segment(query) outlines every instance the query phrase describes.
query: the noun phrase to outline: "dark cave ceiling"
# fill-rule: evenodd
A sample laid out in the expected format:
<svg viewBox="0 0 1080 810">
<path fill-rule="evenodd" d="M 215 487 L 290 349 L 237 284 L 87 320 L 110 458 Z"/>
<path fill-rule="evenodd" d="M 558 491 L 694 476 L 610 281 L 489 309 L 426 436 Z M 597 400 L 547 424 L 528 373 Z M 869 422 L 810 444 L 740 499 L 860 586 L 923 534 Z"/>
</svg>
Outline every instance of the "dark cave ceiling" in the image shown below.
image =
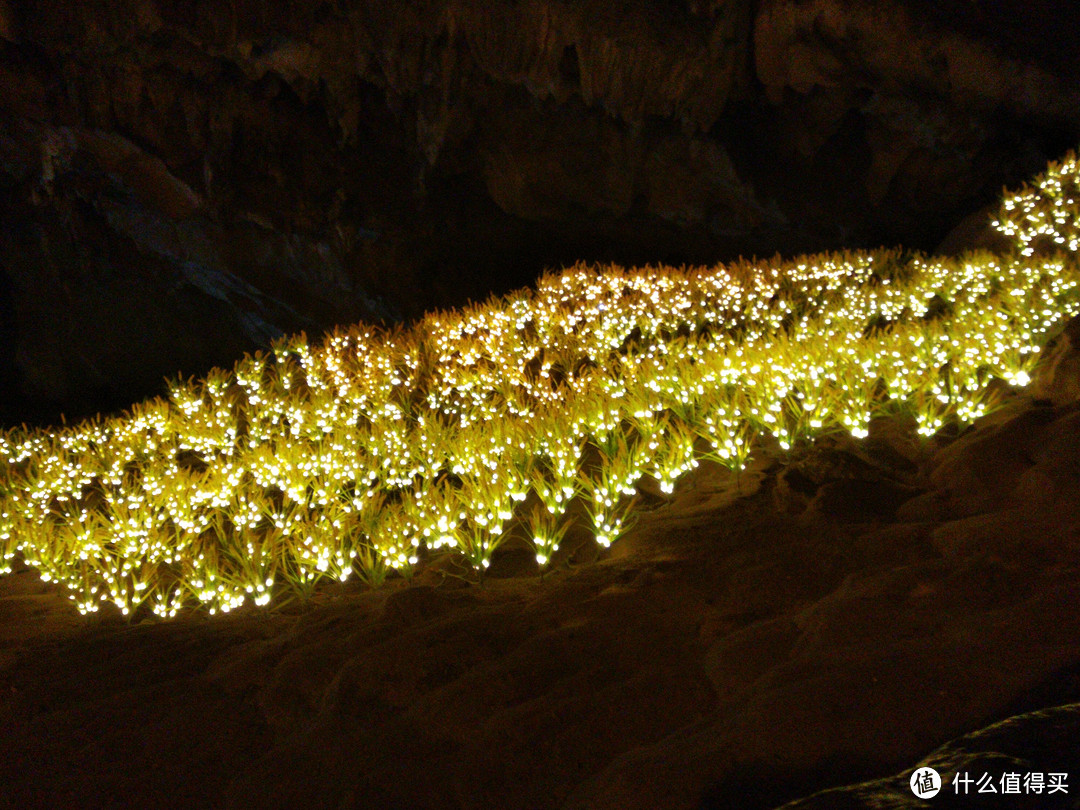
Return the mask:
<svg viewBox="0 0 1080 810">
<path fill-rule="evenodd" d="M 396 320 L 529 283 L 542 270 L 584 261 L 699 264 L 735 257 L 890 244 L 934 251 L 955 227 L 1076 143 L 1080 124 L 1080 61 L 1073 46 L 1080 27 L 1069 4 L 831 0 L 659 0 L 343 2 L 105 0 L 0 2 L 0 421 L 46 420 L 113 409 L 160 390 L 164 375 L 199 373 L 283 334 L 362 319 Z"/>
</svg>

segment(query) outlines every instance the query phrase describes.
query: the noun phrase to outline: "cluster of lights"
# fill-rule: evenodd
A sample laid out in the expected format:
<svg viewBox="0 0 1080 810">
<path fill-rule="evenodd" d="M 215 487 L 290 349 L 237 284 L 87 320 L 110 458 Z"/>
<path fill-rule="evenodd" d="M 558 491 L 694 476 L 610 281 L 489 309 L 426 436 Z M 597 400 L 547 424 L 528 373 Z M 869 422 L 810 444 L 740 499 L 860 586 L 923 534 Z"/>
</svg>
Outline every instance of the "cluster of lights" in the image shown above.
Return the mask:
<svg viewBox="0 0 1080 810">
<path fill-rule="evenodd" d="M 1053 253 L 1062 249 L 1074 254 L 1080 249 L 1080 171 L 1076 156 L 1070 153 L 1061 163 L 1054 163 L 1030 186 L 1004 197 L 997 219 L 992 223 L 1000 232 L 1016 241 L 1022 256 L 1031 257 L 1037 252 Z"/>
<path fill-rule="evenodd" d="M 408 329 L 382 331 L 363 325 L 331 334 L 317 347 L 298 335 L 199 381 L 175 381 L 169 397 L 138 404 L 126 416 L 48 431 L 13 430 L 0 435 L 0 571 L 7 572 L 17 552 L 47 580 L 63 584 L 82 613 L 109 601 L 127 615 L 143 604 L 163 618 L 199 603 L 212 613 L 232 611 L 246 601 L 265 606 L 277 592 L 308 596 L 320 582 L 356 577 L 376 585 L 392 570 L 407 573 L 425 549 L 455 549 L 481 574 L 499 545 L 517 529 L 532 541 L 539 565 L 548 565 L 569 525 L 568 505 L 580 499 L 598 544 L 606 547 L 625 531 L 643 477 L 651 476 L 665 495 L 704 458 L 739 472 L 760 440 L 770 437 L 785 451 L 830 429 L 865 438 L 876 415 L 907 412 L 927 436 L 951 420 L 972 421 L 993 405 L 987 384 L 992 378 L 1023 387 L 1049 329 L 1080 310 L 1075 254 L 1080 240 L 1074 190 L 1080 170 L 1071 158 L 1004 202 L 997 226 L 1017 242 L 1014 255 L 971 254 L 959 259 L 908 258 L 897 252 L 845 253 L 690 270 L 575 267 L 517 293 L 458 311 L 433 313 Z M 1035 252 L 1043 235 L 1056 250 Z"/>
</svg>

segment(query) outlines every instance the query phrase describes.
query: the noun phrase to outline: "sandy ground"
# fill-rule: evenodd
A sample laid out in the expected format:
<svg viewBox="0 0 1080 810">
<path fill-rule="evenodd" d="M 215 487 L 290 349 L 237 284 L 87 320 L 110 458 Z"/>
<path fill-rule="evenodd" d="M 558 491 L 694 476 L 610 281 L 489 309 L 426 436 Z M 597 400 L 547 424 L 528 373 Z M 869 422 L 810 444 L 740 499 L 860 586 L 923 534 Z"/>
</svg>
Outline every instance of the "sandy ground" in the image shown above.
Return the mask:
<svg viewBox="0 0 1080 810">
<path fill-rule="evenodd" d="M 835 786 L 902 774 L 947 741 L 1015 715 L 1080 699 L 1080 410 L 1023 405 L 955 439 L 920 448 L 892 426 L 879 426 L 863 444 L 826 440 L 786 465 L 763 460 L 739 480 L 706 465 L 681 482 L 673 500 L 646 497 L 639 523 L 609 551 L 598 554 L 583 535 L 570 536 L 560 567 L 541 579 L 511 546 L 482 584 L 468 583 L 439 561 L 375 591 L 351 584 L 319 595 L 309 606 L 130 625 L 113 616 L 84 620 L 57 591 L 26 570 L 0 580 L 0 806 L 18 808 L 766 808 Z M 1044 751 L 1011 731 L 1004 736 L 1030 751 L 1031 767 L 1047 771 L 1080 761 L 1080 734 Z M 853 791 L 805 807 L 871 807 Z M 1074 711 L 1058 724 L 1079 728 Z"/>
</svg>

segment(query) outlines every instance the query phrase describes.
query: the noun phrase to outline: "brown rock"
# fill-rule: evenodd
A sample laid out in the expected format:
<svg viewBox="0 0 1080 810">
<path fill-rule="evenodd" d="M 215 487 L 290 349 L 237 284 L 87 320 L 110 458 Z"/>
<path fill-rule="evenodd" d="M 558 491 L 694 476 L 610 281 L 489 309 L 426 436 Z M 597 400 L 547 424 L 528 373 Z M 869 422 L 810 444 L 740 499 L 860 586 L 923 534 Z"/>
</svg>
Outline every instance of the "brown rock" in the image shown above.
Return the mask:
<svg viewBox="0 0 1080 810">
<path fill-rule="evenodd" d="M 1030 390 L 1031 396 L 1047 399 L 1057 406 L 1071 405 L 1080 399 L 1080 317 L 1073 317 L 1063 328 L 1046 346 L 1035 371 Z"/>
<path fill-rule="evenodd" d="M 383 608 L 383 615 L 387 620 L 411 627 L 419 624 L 426 623 L 443 615 L 448 611 L 450 606 L 443 595 L 432 586 L 416 585 L 395 590 L 387 596 Z"/>
<path fill-rule="evenodd" d="M 988 512 L 1008 504 L 1021 477 L 1034 464 L 1032 454 L 1045 443 L 1045 428 L 1053 419 L 1054 413 L 1048 408 L 1037 408 L 1025 412 L 1003 423 L 986 425 L 958 439 L 938 452 L 931 460 L 930 482 L 939 492 L 931 500 L 944 500 L 947 512 L 957 518 Z"/>
<path fill-rule="evenodd" d="M 787 465 L 776 477 L 773 489 L 774 501 L 780 511 L 790 514 L 799 514 L 803 512 L 820 488 L 820 482 L 809 476 L 796 465 Z"/>
<path fill-rule="evenodd" d="M 951 515 L 949 494 L 938 490 L 932 490 L 916 495 L 902 504 L 897 508 L 896 519 L 900 521 L 914 523 L 947 521 Z"/>
<path fill-rule="evenodd" d="M 841 522 L 860 523 L 894 519 L 899 506 L 919 493 L 918 489 L 884 479 L 874 481 L 848 480 L 833 481 L 822 486 L 808 506 L 807 514 Z"/>
</svg>

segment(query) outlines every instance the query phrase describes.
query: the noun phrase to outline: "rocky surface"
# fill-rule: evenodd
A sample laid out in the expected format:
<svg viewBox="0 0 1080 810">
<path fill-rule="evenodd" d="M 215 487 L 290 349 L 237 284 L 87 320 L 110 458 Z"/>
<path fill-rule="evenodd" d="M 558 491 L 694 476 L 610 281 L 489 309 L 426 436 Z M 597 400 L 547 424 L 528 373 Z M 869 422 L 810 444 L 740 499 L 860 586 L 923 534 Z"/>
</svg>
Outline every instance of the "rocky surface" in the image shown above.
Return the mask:
<svg viewBox="0 0 1080 810">
<path fill-rule="evenodd" d="M 523 0 L 494 4 L 474 0 L 217 2 L 4 0 L 0 10 L 0 423 L 115 408 L 158 390 L 164 374 L 199 372 L 287 332 L 358 320 L 402 317 L 528 283 L 542 268 L 582 261 L 705 263 L 733 256 L 888 243 L 932 249 L 956 224 L 1077 142 L 1080 127 L 1076 16 L 1068 4 L 813 0 Z"/>
<path fill-rule="evenodd" d="M 1018 715 L 949 742 L 916 764 L 895 776 L 848 787 L 827 790 L 808 798 L 785 804 L 783 810 L 868 810 L 872 808 L 891 808 L 903 810 L 925 807 L 927 800 L 915 796 L 910 785 L 911 772 L 919 768 L 931 767 L 943 776 L 942 792 L 932 799 L 934 807 L 1003 807 L 1025 810 L 1037 808 L 1070 809 L 1080 806 L 1075 787 L 1066 775 L 1063 790 L 1050 786 L 1049 773 L 1068 774 L 1080 753 L 1080 704 L 1073 703 Z M 1026 781 L 1026 776 L 1033 773 L 1041 775 L 1042 788 L 1036 792 Z M 1004 774 L 1015 774 L 1018 782 L 1001 781 Z M 991 775 L 989 783 L 982 777 Z"/>
<path fill-rule="evenodd" d="M 770 808 L 795 800 L 793 807 L 863 808 L 912 806 L 906 780 L 916 765 L 934 765 L 948 782 L 956 771 L 1069 771 L 1080 753 L 1080 577 L 1080 402 L 1024 396 L 966 431 L 919 444 L 902 425 L 873 422 L 868 440 L 827 439 L 783 462 L 765 454 L 738 480 L 706 465 L 680 483 L 670 502 L 655 497 L 633 530 L 600 556 L 586 537 L 569 535 L 570 563 L 540 579 L 510 544 L 479 587 L 435 562 L 374 592 L 348 584 L 302 607 L 129 625 L 111 615 L 89 623 L 29 570 L 0 579 L 0 804 L 11 807 L 616 808 Z M 1069 354 L 1053 366 L 1059 384 L 1075 359 Z M 1076 807 L 1075 798 L 1056 796 L 1039 807 Z M 1033 385 L 1045 385 L 1048 362 Z"/>
</svg>

